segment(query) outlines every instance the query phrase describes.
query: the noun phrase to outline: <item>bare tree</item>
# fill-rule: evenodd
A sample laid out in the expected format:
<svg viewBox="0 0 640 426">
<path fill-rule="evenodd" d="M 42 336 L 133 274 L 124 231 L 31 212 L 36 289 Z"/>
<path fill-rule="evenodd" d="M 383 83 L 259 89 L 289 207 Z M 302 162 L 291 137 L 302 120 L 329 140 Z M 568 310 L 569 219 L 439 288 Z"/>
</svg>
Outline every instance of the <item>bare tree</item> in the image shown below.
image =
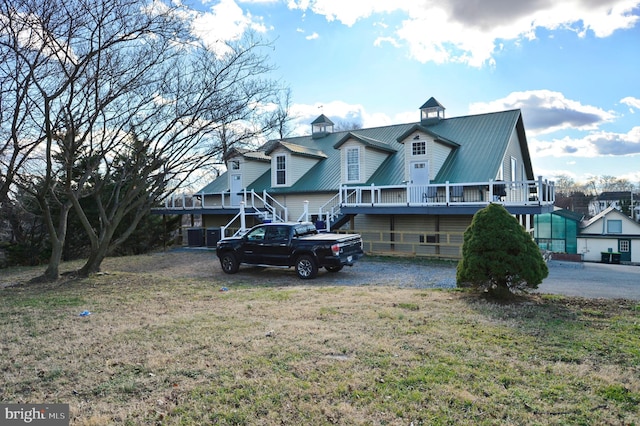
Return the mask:
<svg viewBox="0 0 640 426">
<path fill-rule="evenodd" d="M 25 0 L 14 7 L 20 10 L 8 21 L 12 28 L 29 27 L 32 34 L 38 35 L 26 46 L 18 40 L 9 40 L 1 46 L 16 55 L 29 58 L 23 72 L 32 74 L 31 99 L 41 120 L 33 120 L 24 127 L 33 129 L 42 143 L 43 154 L 36 186 L 25 180 L 21 183 L 36 195 L 49 228 L 52 242 L 52 255 L 45 276 L 56 279 L 66 232 L 67 213 L 73 207 L 80 220 L 91 244 L 90 257 L 78 273 L 85 275 L 99 270 L 102 259 L 116 246 L 124 241 L 153 204 L 175 189 L 195 171 L 213 162 L 224 153 L 225 147 L 217 136 L 232 123 L 245 123 L 246 139 L 273 126 L 273 116 L 266 118 L 260 105 L 274 102 L 278 91 L 275 83 L 264 77 L 270 69 L 261 50 L 268 45 L 250 35 L 239 41 L 224 45 L 224 50 L 213 51 L 190 35 L 185 17 L 190 11 L 158 2 L 148 3 L 142 0 L 102 0 L 87 2 L 72 0 Z M 92 223 L 84 213 L 82 199 L 91 199 L 99 210 L 100 223 Z M 126 215 L 129 222 L 116 241 L 112 237 Z M 56 201 L 60 211 L 56 225 L 49 203 Z M 19 40 L 20 29 L 13 32 Z"/>
</svg>

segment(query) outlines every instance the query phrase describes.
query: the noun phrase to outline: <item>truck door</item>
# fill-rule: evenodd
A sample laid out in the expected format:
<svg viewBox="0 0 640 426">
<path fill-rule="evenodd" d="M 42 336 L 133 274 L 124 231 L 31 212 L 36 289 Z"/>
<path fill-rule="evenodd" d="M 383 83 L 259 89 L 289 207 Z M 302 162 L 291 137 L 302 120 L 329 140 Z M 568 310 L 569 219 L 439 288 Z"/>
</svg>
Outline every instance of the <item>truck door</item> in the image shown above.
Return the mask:
<svg viewBox="0 0 640 426">
<path fill-rule="evenodd" d="M 267 227 L 264 242 L 261 248 L 261 254 L 268 264 L 283 266 L 288 266 L 288 262 L 290 253 L 290 241 L 289 239 L 290 227 L 285 225 L 272 225 Z"/>
<path fill-rule="evenodd" d="M 259 227 L 252 230 L 246 235 L 246 239 L 243 245 L 242 262 L 251 264 L 262 263 L 260 257 L 262 254 L 262 249 L 264 242 L 266 228 L 264 227 Z"/>
</svg>

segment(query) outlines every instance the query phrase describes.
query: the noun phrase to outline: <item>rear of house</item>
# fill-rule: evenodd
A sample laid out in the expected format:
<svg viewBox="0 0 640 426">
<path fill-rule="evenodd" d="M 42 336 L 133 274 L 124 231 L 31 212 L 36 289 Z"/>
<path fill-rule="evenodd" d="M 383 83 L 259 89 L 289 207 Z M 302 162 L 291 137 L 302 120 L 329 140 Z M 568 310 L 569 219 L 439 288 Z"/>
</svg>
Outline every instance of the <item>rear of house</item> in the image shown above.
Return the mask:
<svg viewBox="0 0 640 426">
<path fill-rule="evenodd" d="M 419 108 L 419 122 L 336 132 L 332 121 L 323 114 L 312 122 L 310 135 L 268 141 L 257 150 L 231 149 L 226 156 L 227 171 L 200 191 L 187 197 L 173 196 L 163 207 L 153 210 L 158 214 L 202 215 L 202 229 L 216 229 L 215 237 L 227 236 L 263 221 L 312 220 L 324 229 L 339 232 L 356 232 L 362 235 L 365 251 L 371 253 L 459 258 L 463 233 L 469 225 L 475 212 L 492 202 L 502 203 L 528 230 L 532 229 L 534 215 L 552 211 L 555 196 L 553 183 L 535 176 L 532 168 L 521 111 L 515 110 L 450 118 L 445 118 L 445 108 L 432 97 Z"/>
</svg>

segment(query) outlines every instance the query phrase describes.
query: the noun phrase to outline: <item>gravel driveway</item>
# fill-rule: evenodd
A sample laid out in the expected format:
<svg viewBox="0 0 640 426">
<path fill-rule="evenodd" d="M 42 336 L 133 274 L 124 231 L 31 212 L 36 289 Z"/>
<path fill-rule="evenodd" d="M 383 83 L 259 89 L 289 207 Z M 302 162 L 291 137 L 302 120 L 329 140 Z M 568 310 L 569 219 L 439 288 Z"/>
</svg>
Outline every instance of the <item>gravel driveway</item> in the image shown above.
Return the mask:
<svg viewBox="0 0 640 426">
<path fill-rule="evenodd" d="M 622 299 L 640 300 L 640 266 L 591 263 L 575 263 L 551 261 L 549 265 L 549 275 L 538 288 L 539 293 L 559 294 L 592 298 Z M 454 263 L 433 264 L 419 261 L 414 263 L 409 259 L 395 259 L 388 261 L 373 257 L 366 257 L 351 267 L 346 267 L 338 273 L 330 273 L 322 269 L 315 280 L 304 282 L 306 284 L 353 285 L 388 285 L 411 288 L 454 288 L 456 284 L 456 271 Z M 231 283 L 236 281 L 257 282 L 273 285 L 299 285 L 303 282 L 297 276 L 293 269 L 263 268 L 242 266 L 237 274 L 223 278 Z M 214 273 L 218 276 L 224 276 L 214 252 L 210 252 L 214 262 Z"/>
<path fill-rule="evenodd" d="M 104 271 L 125 271 L 138 272 L 149 270 L 162 274 L 207 280 L 216 277 L 216 285 L 229 286 L 236 284 L 261 284 L 275 286 L 321 285 L 383 285 L 410 288 L 454 288 L 456 284 L 456 271 L 454 263 L 443 262 L 439 263 L 407 258 L 387 259 L 367 256 L 352 267 L 346 267 L 338 273 L 330 273 L 322 268 L 315 280 L 305 281 L 299 279 L 293 269 L 266 268 L 242 266 L 237 274 L 229 275 L 223 273 L 214 250 L 189 248 L 166 251 L 138 257 L 132 265 L 117 258 L 107 258 L 102 266 Z M 538 293 L 559 294 L 589 298 L 623 299 L 640 300 L 640 266 L 603 264 L 597 263 L 575 263 L 551 261 L 549 265 L 549 275 L 539 287 Z M 24 273 L 14 269 L 13 274 L 0 274 L 0 288 L 27 281 L 42 273 L 43 269 L 28 268 Z"/>
</svg>

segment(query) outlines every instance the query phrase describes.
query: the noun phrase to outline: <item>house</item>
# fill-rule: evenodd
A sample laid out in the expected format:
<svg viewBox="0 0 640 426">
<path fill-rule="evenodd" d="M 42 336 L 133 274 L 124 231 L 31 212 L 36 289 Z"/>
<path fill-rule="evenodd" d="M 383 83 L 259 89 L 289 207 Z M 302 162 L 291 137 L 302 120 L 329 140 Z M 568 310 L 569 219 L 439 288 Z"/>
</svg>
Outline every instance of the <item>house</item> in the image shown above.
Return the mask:
<svg viewBox="0 0 640 426">
<path fill-rule="evenodd" d="M 328 117 L 321 115 L 311 123 L 311 135 L 270 140 L 257 150 L 232 149 L 226 156 L 227 171 L 196 194 L 170 197 L 164 207 L 153 210 L 157 214 L 202 214 L 204 229 L 214 231 L 214 238 L 238 232 L 264 220 L 314 220 L 325 230 L 362 233 L 366 252 L 406 255 L 419 255 L 459 258 L 463 234 L 477 211 L 492 202 L 502 203 L 527 229 L 531 229 L 534 215 L 552 212 L 555 194 L 553 183 L 535 176 L 532 168 L 521 111 L 517 110 L 446 118 L 444 106 L 431 97 L 417 112 L 417 122 L 345 131 L 334 131 L 334 125 Z"/>
<path fill-rule="evenodd" d="M 590 201 L 589 206 L 589 212 L 590 216 L 595 216 L 599 214 L 609 207 L 613 207 L 628 214 L 631 217 L 637 221 L 640 220 L 639 216 L 640 210 L 640 205 L 638 205 L 638 201 L 640 198 L 640 194 L 635 194 L 631 191 L 607 191 L 601 193 Z"/>
<path fill-rule="evenodd" d="M 587 221 L 582 223 L 577 240 L 577 253 L 583 253 L 584 260 L 599 262 L 603 259 L 602 255 L 608 253 L 619 253 L 619 260 L 623 262 L 640 263 L 640 225 L 618 210 L 614 206 L 610 206 L 599 214 Z"/>
</svg>

